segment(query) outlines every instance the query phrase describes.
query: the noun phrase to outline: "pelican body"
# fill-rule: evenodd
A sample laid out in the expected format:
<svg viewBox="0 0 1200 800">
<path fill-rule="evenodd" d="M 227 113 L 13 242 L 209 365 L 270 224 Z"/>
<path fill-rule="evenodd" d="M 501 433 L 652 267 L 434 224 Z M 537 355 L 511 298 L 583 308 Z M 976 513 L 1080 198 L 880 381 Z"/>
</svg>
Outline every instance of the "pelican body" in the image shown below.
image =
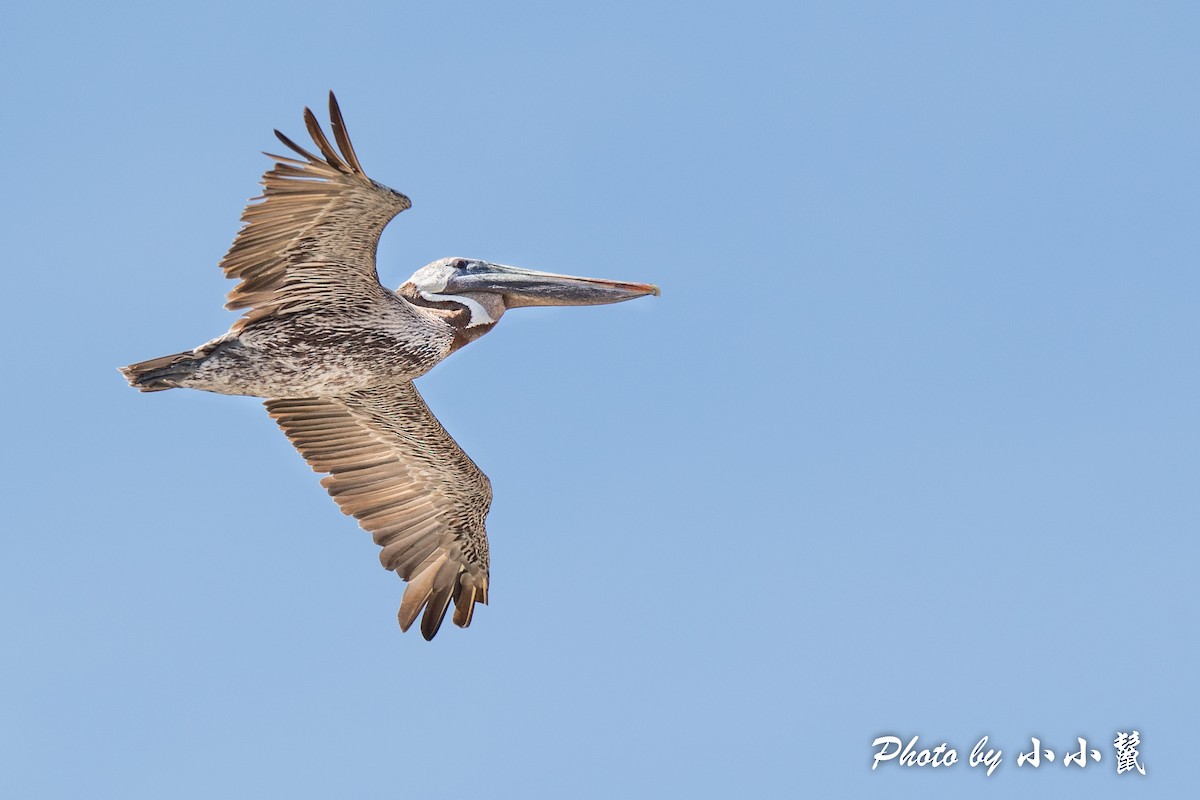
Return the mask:
<svg viewBox="0 0 1200 800">
<path fill-rule="evenodd" d="M 345 513 L 353 515 L 381 547 L 381 563 L 408 582 L 397 618 L 404 631 L 420 616 L 422 636 L 432 640 L 453 600 L 455 625 L 469 626 L 475 603 L 487 603 L 490 574 L 485 520 L 492 497 L 490 482 L 434 417 L 411 382 L 455 351 L 491 330 L 507 309 L 525 306 L 607 304 L 660 293 L 654 285 L 556 275 L 465 258 L 445 258 L 422 267 L 395 292 L 380 285 L 374 262 L 379 235 L 391 219 L 412 204 L 407 197 L 367 177 L 351 145 L 336 98 L 329 96 L 334 148 L 307 107 L 303 117 L 319 154 L 308 151 L 276 130 L 276 137 L 300 157 L 270 156 L 277 162 L 263 177 L 264 192 L 243 211 L 243 227 L 220 265 L 227 277 L 240 280 L 225 305 L 246 311 L 226 334 L 191 350 L 122 367 L 131 385 L 145 392 L 182 388 L 265 398 L 267 410 L 316 472 L 329 473 L 321 482 Z"/>
</svg>

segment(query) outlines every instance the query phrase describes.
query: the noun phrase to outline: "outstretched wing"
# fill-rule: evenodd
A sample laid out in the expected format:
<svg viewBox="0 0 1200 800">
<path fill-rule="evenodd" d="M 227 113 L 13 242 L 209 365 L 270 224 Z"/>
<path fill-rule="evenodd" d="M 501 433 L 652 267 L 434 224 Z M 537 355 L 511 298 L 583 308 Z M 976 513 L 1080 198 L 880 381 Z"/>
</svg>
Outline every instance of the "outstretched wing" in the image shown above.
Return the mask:
<svg viewBox="0 0 1200 800">
<path fill-rule="evenodd" d="M 490 482 L 439 423 L 411 383 L 368 390 L 337 398 L 267 399 L 266 408 L 315 471 L 331 473 L 321 481 L 345 514 L 353 515 L 383 549 L 380 555 L 383 565 L 408 582 L 398 614 L 401 629 L 407 630 L 424 607 L 420 632 L 430 640 L 440 627 L 451 598 L 455 604 L 454 624 L 465 627 L 470 623 L 475 602 L 487 603 L 489 561 L 485 522 L 492 495 Z"/>
<path fill-rule="evenodd" d="M 305 123 L 321 155 L 307 151 L 276 130 L 276 137 L 304 159 L 271 155 L 278 163 L 263 176 L 264 193 L 243 211 L 243 226 L 221 264 L 227 277 L 241 280 L 226 298 L 228 309 L 249 308 L 243 324 L 269 315 L 316 308 L 360 307 L 365 303 L 381 302 L 385 292 L 378 282 L 375 260 L 378 241 L 384 227 L 395 216 L 412 205 L 407 197 L 366 177 L 352 146 L 333 92 L 329 95 L 332 130 L 340 152 L 331 145 L 310 109 L 304 108 Z"/>
</svg>

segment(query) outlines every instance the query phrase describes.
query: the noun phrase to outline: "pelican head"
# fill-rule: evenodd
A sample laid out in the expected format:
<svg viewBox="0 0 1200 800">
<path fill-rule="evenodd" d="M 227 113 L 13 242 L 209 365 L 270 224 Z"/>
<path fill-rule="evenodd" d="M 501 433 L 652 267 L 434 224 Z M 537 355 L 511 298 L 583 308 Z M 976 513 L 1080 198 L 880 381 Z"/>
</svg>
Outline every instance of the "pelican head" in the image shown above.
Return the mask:
<svg viewBox="0 0 1200 800">
<path fill-rule="evenodd" d="M 659 287 L 653 285 L 560 275 L 465 258 L 451 257 L 433 262 L 419 269 L 397 293 L 418 305 L 454 312 L 446 316 L 451 324 L 468 334 L 468 341 L 490 329 L 507 309 L 528 306 L 577 306 L 615 303 L 647 295 L 660 295 Z"/>
</svg>

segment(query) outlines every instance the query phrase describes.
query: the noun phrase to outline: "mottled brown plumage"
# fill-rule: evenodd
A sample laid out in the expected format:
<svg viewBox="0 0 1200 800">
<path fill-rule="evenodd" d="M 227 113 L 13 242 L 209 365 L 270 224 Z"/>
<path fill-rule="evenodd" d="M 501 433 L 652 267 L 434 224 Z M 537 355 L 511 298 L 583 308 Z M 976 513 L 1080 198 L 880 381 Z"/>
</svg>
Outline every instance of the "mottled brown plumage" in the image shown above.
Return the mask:
<svg viewBox="0 0 1200 800">
<path fill-rule="evenodd" d="M 460 258 L 443 259 L 421 268 L 395 293 L 379 284 L 375 261 L 378 239 L 387 222 L 411 205 L 407 197 L 367 177 L 351 144 L 336 99 L 330 93 L 330 112 L 335 149 L 308 108 L 303 115 L 319 156 L 276 131 L 276 136 L 302 159 L 280 156 L 263 178 L 264 193 L 242 213 L 243 226 L 221 265 L 227 277 L 240 281 L 228 296 L 227 308 L 246 310 L 228 333 L 192 350 L 123 367 L 130 384 L 143 391 L 183 388 L 265 397 L 268 411 L 315 471 L 329 473 L 321 482 L 341 508 L 375 536 L 383 565 L 409 582 L 397 616 L 404 631 L 421 615 L 421 634 L 431 640 L 453 601 L 455 625 L 470 624 L 475 605 L 488 600 L 489 560 L 485 521 L 492 497 L 490 482 L 434 417 L 411 382 L 455 350 L 492 329 L 506 309 L 532 305 L 578 305 L 612 303 L 659 292 L 655 286 L 555 275 Z"/>
</svg>

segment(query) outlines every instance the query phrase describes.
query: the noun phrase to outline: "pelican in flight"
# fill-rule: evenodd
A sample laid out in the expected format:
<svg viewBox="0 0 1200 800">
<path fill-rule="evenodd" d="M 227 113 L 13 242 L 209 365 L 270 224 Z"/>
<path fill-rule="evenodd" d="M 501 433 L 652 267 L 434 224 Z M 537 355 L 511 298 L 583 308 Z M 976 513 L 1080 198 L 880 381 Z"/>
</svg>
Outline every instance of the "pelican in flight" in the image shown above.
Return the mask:
<svg viewBox="0 0 1200 800">
<path fill-rule="evenodd" d="M 489 552 L 484 523 L 492 498 L 490 482 L 433 415 L 412 383 L 449 355 L 492 329 L 508 309 L 530 306 L 607 304 L 660 293 L 655 285 L 557 275 L 466 258 L 445 258 L 424 266 L 394 292 L 380 285 L 376 269 L 377 242 L 388 221 L 412 205 L 408 197 L 368 178 L 358 160 L 334 95 L 330 92 L 329 107 L 335 149 L 308 108 L 304 112 L 305 124 L 319 154 L 310 152 L 276 130 L 276 137 L 299 157 L 267 155 L 277 162 L 263 176 L 264 191 L 242 214 L 243 225 L 221 265 L 226 277 L 239 280 L 225 307 L 246 310 L 226 334 L 189 351 L 132 364 L 121 370 L 132 386 L 148 393 L 178 387 L 263 398 L 268 412 L 316 472 L 329 473 L 320 481 L 346 515 L 353 515 L 381 548 L 381 564 L 408 582 L 397 614 L 401 630 L 407 630 L 420 614 L 422 636 L 432 640 L 453 600 L 455 625 L 468 627 L 476 603 L 488 603 Z"/>
</svg>

